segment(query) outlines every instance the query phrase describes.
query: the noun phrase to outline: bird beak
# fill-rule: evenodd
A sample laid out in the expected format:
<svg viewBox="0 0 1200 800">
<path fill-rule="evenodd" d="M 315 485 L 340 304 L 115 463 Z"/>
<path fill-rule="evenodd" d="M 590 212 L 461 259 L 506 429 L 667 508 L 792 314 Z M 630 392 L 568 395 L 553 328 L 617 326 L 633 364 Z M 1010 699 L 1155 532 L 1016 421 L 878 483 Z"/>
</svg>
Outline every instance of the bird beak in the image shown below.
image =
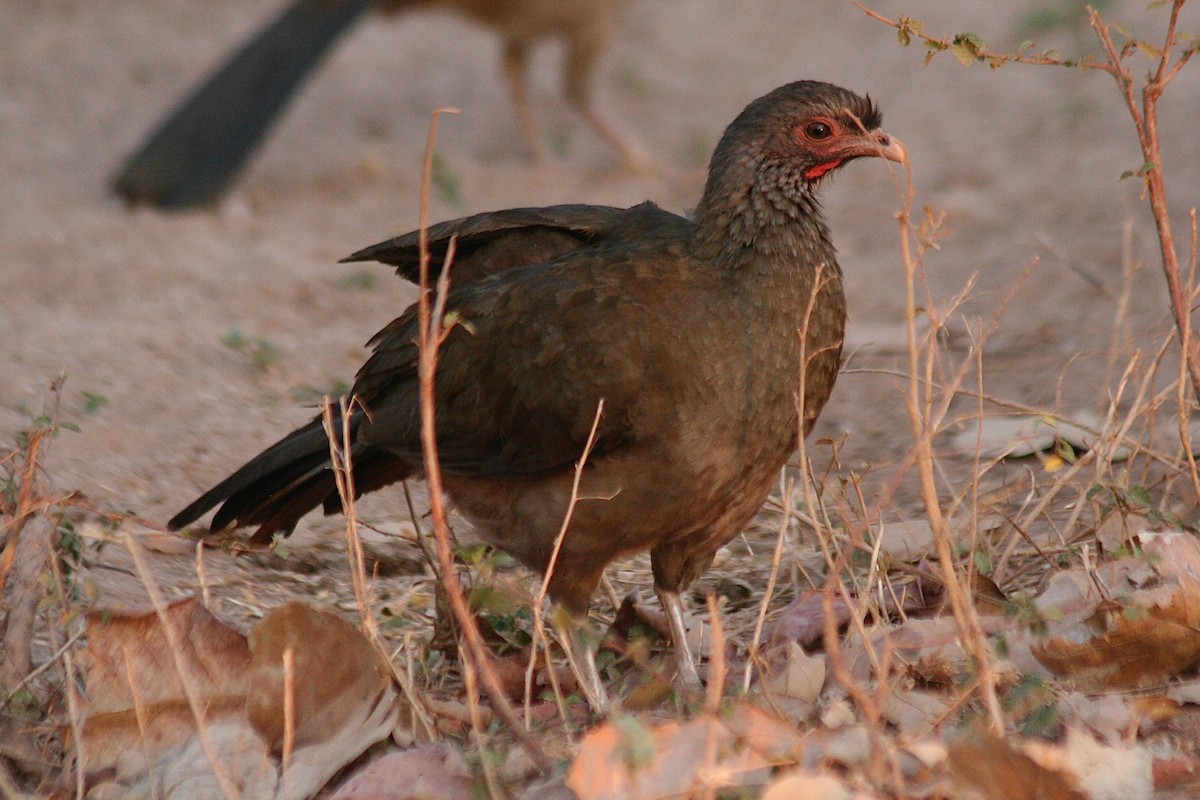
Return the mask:
<svg viewBox="0 0 1200 800">
<path fill-rule="evenodd" d="M 847 158 L 860 157 L 881 157 L 887 160 L 904 164 L 907 160 L 907 152 L 900 140 L 880 130 L 867 131 L 847 145 L 846 152 Z"/>
</svg>

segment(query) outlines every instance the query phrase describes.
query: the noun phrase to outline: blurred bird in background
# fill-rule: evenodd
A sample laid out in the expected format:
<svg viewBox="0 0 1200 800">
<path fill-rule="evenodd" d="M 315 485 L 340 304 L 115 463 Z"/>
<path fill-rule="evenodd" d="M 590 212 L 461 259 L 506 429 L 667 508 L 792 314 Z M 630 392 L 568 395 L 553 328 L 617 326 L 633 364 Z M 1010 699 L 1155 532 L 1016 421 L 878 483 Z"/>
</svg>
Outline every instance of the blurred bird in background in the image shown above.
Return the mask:
<svg viewBox="0 0 1200 800">
<path fill-rule="evenodd" d="M 370 9 L 392 16 L 413 9 L 447 8 L 496 31 L 503 39 L 501 69 L 511 94 L 518 125 L 535 160 L 545 157 L 528 91 L 527 74 L 530 49 L 544 39 L 562 39 L 566 48 L 563 70 L 564 96 L 595 132 L 616 152 L 621 168 L 642 172 L 649 164 L 639 147 L 593 105 L 591 85 L 597 61 L 618 31 L 628 0 L 295 0 L 281 14 L 263 27 L 183 100 L 120 169 L 113 182 L 114 190 L 128 201 L 179 210 L 216 202 L 227 191 L 292 97 L 339 38 Z"/>
</svg>

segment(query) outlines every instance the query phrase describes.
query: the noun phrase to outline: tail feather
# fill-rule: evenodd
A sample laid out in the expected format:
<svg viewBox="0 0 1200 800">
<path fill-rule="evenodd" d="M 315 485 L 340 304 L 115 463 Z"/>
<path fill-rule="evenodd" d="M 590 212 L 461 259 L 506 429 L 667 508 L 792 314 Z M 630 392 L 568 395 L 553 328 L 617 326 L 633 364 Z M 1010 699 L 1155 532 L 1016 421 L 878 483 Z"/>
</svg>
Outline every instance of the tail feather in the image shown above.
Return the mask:
<svg viewBox="0 0 1200 800">
<path fill-rule="evenodd" d="M 327 514 L 343 509 L 330 460 L 328 440 L 321 419 L 317 418 L 268 448 L 173 517 L 168 523 L 169 530 L 178 530 L 194 522 L 215 507 L 220 506 L 208 527 L 215 532 L 231 526 L 259 525 L 250 541 L 266 544 L 276 532 L 289 534 L 303 515 L 321 505 Z M 414 471 L 409 463 L 385 451 L 352 443 L 351 455 L 357 497 L 408 477 Z M 360 414 L 351 418 L 351 440 L 355 438 L 362 419 Z"/>
</svg>

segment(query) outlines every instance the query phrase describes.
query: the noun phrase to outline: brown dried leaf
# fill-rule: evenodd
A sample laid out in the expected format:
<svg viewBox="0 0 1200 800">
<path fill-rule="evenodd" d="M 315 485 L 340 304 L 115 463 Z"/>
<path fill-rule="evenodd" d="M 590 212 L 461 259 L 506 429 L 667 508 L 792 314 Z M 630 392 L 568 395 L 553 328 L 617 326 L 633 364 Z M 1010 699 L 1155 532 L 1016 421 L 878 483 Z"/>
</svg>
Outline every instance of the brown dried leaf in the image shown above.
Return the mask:
<svg viewBox="0 0 1200 800">
<path fill-rule="evenodd" d="M 899 729 L 905 736 L 907 740 L 915 740 L 932 732 L 936 726 L 945 720 L 952 705 L 952 699 L 942 694 L 931 692 L 897 688 L 888 692 L 884 700 L 882 711 L 885 718 Z"/>
<path fill-rule="evenodd" d="M 292 652 L 292 672 L 294 744 L 297 749 L 343 741 L 343 746 L 356 751 L 329 755 L 346 758 L 330 775 L 389 734 L 399 714 L 398 697 L 392 685 L 390 667 L 357 628 L 335 615 L 295 601 L 282 605 L 261 621 L 250 634 L 251 657 L 247 719 L 276 753 L 283 744 L 285 724 L 285 652 Z"/>
<path fill-rule="evenodd" d="M 948 751 L 950 767 L 955 782 L 964 796 L 978 797 L 984 800 L 1028 800 L 1033 797 L 1042 800 L 1088 800 L 1087 796 L 1080 791 L 1072 778 L 1059 771 L 1047 769 L 1003 739 L 971 736 L 950 742 Z"/>
<path fill-rule="evenodd" d="M 457 800 L 471 796 L 473 782 L 470 770 L 459 752 L 444 744 L 428 744 L 407 750 L 390 753 L 373 760 L 357 771 L 330 796 L 329 800 Z"/>
<path fill-rule="evenodd" d="M 1118 509 L 1108 514 L 1096 530 L 1096 538 L 1106 553 L 1113 553 L 1129 544 L 1137 535 L 1147 527 L 1149 521 L 1146 517 L 1139 514 L 1125 512 Z"/>
<path fill-rule="evenodd" d="M 785 648 L 789 643 L 796 643 L 803 647 L 809 647 L 822 641 L 824 626 L 824 609 L 822 592 L 814 590 L 806 590 L 784 608 L 776 617 L 766 638 L 768 642 L 767 649 Z M 839 628 L 849 621 L 850 611 L 845 602 L 839 597 L 833 599 L 833 612 L 836 617 L 836 623 Z"/>
<path fill-rule="evenodd" d="M 763 689 L 772 695 L 795 699 L 808 703 L 814 703 L 820 695 L 826 676 L 826 663 L 823 656 L 808 656 L 798 644 L 791 642 L 787 646 L 786 655 L 762 680 Z"/>
<path fill-rule="evenodd" d="M 156 612 L 96 611 L 87 613 L 88 641 L 79 658 L 87 693 L 81 708 L 84 719 L 80 740 L 71 744 L 80 756 L 80 768 L 88 777 L 111 772 L 120 781 L 134 781 L 164 755 L 192 740 L 199 725 L 184 688 L 191 691 L 207 725 L 222 721 L 233 723 L 243 716 L 249 655 L 245 638 L 216 619 L 193 597 L 165 607 L 163 615 L 179 647 L 174 647 Z"/>
<path fill-rule="evenodd" d="M 170 555 L 192 555 L 196 552 L 197 542 L 179 534 L 150 531 L 138 537 L 137 541 L 149 551 Z"/>
<path fill-rule="evenodd" d="M 261 740 L 243 720 L 232 719 L 213 723 L 204 729 L 203 737 L 193 735 L 180 747 L 164 754 L 150 768 L 131 776 L 107 776 L 109 782 L 93 784 L 88 793 L 88 798 L 120 798 L 124 800 L 141 800 L 145 798 L 160 798 L 164 800 L 195 800 L 199 798 L 275 798 L 279 783 L 277 767 Z M 289 791 L 286 796 L 298 800 L 305 796 Z"/>
<path fill-rule="evenodd" d="M 762 796 L 762 800 L 851 800 L 853 794 L 845 784 L 829 775 L 817 775 L 804 771 L 794 771 L 785 774 L 774 780 Z"/>
<path fill-rule="evenodd" d="M 743 745 L 721 720 L 705 716 L 686 722 L 672 722 L 650 728 L 630 717 L 623 717 L 592 730 L 584 739 L 567 775 L 566 784 L 582 800 L 620 800 L 634 796 L 648 800 L 688 795 L 698 789 L 759 785 L 769 778 L 771 762 Z"/>
<path fill-rule="evenodd" d="M 246 690 L 246 669 L 249 664 L 249 649 L 245 638 L 213 616 L 194 596 L 166 606 L 163 616 L 181 647 L 175 652 L 156 612 L 91 611 L 86 614 L 89 641 L 79 656 L 88 690 L 85 710 L 92 714 L 133 708 L 135 701 L 144 704 L 184 701 L 184 682 L 203 699 L 244 695 Z"/>
<path fill-rule="evenodd" d="M 1194 634 L 1200 623 L 1200 581 L 1194 576 L 1200 568 L 1200 550 L 1191 536 L 1149 534 L 1144 558 L 1130 558 L 1104 564 L 1089 573 L 1081 570 L 1057 574 L 1036 602 L 1048 621 L 1049 637 L 1031 645 L 1032 654 L 1052 672 L 1073 678 L 1081 686 L 1095 688 L 1123 688 L 1156 685 L 1200 663 L 1200 638 Z"/>
</svg>

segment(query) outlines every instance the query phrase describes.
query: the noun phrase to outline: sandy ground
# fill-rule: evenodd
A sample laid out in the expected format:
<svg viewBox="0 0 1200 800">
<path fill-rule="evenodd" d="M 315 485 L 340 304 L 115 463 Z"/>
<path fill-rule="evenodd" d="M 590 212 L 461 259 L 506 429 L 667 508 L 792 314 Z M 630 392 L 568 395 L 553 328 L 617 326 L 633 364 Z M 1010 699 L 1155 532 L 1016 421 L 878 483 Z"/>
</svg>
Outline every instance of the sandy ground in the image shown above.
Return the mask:
<svg viewBox="0 0 1200 800">
<path fill-rule="evenodd" d="M 964 314 L 987 317 L 1033 258 L 1040 259 L 986 350 L 986 389 L 995 396 L 1048 408 L 1094 408 L 1109 392 L 1105 368 L 1121 282 L 1125 235 L 1134 261 L 1146 260 L 1132 295 L 1128 330 L 1117 338 L 1122 353 L 1157 344 L 1169 329 L 1151 219 L 1134 181 L 1117 178 L 1142 162 L 1113 81 L 1103 74 L 1021 66 L 964 68 L 948 55 L 923 68 L 921 49 L 897 47 L 894 33 L 846 2 L 640 0 L 598 76 L 600 101 L 656 155 L 658 174 L 637 178 L 610 172 L 611 155 L 557 99 L 558 52 L 552 47 L 538 54 L 535 98 L 547 136 L 563 153 L 553 164 L 528 164 L 496 66 L 495 37 L 444 15 L 369 20 L 348 36 L 296 103 L 230 198 L 214 210 L 176 215 L 127 208 L 105 190 L 109 175 L 181 94 L 278 5 L 274 0 L 118 2 L 111 0 L 0 1 L 0 320 L 0 427 L 7 438 L 40 410 L 49 381 L 66 373 L 61 416 L 82 429 L 58 436 L 44 466 L 52 484 L 158 523 L 261 448 L 309 417 L 313 392 L 350 379 L 364 356 L 363 342 L 411 301 L 413 289 L 381 266 L 335 264 L 340 256 L 416 226 L 421 157 L 429 114 L 438 105 L 463 109 L 442 125 L 438 149 L 456 188 L 433 197 L 434 220 L 501 207 L 574 201 L 626 205 L 649 199 L 682 212 L 698 200 L 708 153 L 725 125 L 749 100 L 790 79 L 820 78 L 870 93 L 884 108 L 886 129 L 906 142 L 916 173 L 918 202 L 945 211 L 948 236 L 927 262 L 931 294 L 942 303 L 977 275 Z M 899 205 L 896 179 L 873 160 L 845 168 L 825 193 L 847 280 L 854 368 L 842 378 L 817 434 L 845 438 L 849 464 L 888 463 L 910 441 L 898 395 L 896 331 L 904 316 L 894 214 Z M 1195 114 L 1200 105 L 1200 68 L 1191 68 L 1173 85 L 1162 110 L 1171 197 L 1181 233 L 1200 186 Z M 1028 3 L 910 1 L 877 3 L 882 12 L 919 17 L 931 32 L 975 31 L 1000 48 L 1023 41 L 1017 20 Z M 1109 14 L 1159 36 L 1140 1 L 1118 3 Z M 1065 52 L 1092 41 L 1082 28 L 1052 35 Z M 393 495 L 364 511 L 385 520 L 403 506 Z M 225 343 L 235 331 L 252 343 L 240 352 Z M 337 530 L 336 522 L 315 521 L 306 535 Z M 266 366 L 247 351 L 268 342 Z M 1190 9 L 1184 29 L 1197 31 L 1199 7 Z"/>
</svg>

